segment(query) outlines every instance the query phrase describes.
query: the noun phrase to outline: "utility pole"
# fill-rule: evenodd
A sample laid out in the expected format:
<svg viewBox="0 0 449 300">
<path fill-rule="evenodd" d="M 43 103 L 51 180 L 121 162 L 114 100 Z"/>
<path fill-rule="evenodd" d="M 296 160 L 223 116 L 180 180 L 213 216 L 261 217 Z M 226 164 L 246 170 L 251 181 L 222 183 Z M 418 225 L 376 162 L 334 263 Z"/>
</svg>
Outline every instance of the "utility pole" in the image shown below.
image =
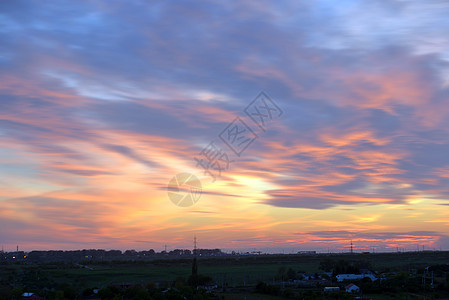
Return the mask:
<svg viewBox="0 0 449 300">
<path fill-rule="evenodd" d="M 194 255 L 192 265 L 192 276 L 195 276 L 195 278 L 198 274 L 197 254 L 197 242 L 196 235 L 194 235 L 194 246 L 193 253 Z M 195 281 L 196 283 L 196 278 Z"/>
<path fill-rule="evenodd" d="M 353 254 L 353 243 L 351 239 L 350 248 L 350 253 Z"/>
<path fill-rule="evenodd" d="M 196 252 L 197 248 L 197 239 L 195 234 L 194 236 L 194 252 Z"/>
<path fill-rule="evenodd" d="M 433 288 L 434 282 L 434 275 L 433 270 L 431 274 L 432 274 L 431 288 Z"/>
</svg>

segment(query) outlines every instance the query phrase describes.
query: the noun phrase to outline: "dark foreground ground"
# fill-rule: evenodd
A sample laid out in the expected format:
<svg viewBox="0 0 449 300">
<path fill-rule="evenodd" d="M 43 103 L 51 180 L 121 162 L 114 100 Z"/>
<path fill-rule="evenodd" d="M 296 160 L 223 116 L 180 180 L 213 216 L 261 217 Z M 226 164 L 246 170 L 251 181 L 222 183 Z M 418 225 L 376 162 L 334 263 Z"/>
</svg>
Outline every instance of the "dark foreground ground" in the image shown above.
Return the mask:
<svg viewBox="0 0 449 300">
<path fill-rule="evenodd" d="M 0 299 L 22 299 L 23 292 L 32 292 L 47 299 L 236 299 L 353 299 L 357 297 L 379 299 L 449 299 L 449 252 L 426 252 L 362 254 L 270 255 L 238 256 L 230 256 L 218 258 L 198 258 L 198 273 L 203 277 L 201 282 L 192 281 L 192 259 L 168 259 L 149 261 L 86 261 L 79 263 L 63 262 L 32 264 L 24 262 L 4 264 L 0 266 Z M 335 275 L 342 272 L 357 273 L 360 269 L 371 270 L 380 279 L 374 282 L 366 278 L 360 281 L 337 282 Z M 349 294 L 344 291 L 344 287 L 351 282 L 362 288 L 361 293 Z M 343 290 L 338 293 L 323 293 L 325 286 L 338 286 Z M 203 285 L 198 289 L 194 287 L 198 285 Z"/>
</svg>

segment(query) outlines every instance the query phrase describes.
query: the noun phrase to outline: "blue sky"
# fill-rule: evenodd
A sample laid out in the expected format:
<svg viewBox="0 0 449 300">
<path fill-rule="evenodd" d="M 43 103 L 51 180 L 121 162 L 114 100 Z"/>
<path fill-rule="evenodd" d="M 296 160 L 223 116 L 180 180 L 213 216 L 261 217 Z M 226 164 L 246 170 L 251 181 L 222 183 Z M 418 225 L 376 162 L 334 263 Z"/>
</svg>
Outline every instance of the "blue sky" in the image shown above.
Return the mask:
<svg viewBox="0 0 449 300">
<path fill-rule="evenodd" d="M 65 248 L 133 248 L 190 247 L 194 232 L 210 248 L 253 248 L 332 249 L 344 251 L 351 237 L 359 251 L 375 248 L 383 251 L 399 248 L 416 249 L 420 244 L 430 248 L 448 248 L 449 158 L 448 102 L 449 98 L 449 5 L 444 1 L 378 1 L 286 1 L 281 4 L 268 1 L 149 1 L 74 2 L 68 1 L 5 1 L 0 4 L 0 207 L 1 222 L 0 242 L 11 247 L 19 243 L 28 249 Z M 254 126 L 258 137 L 240 157 L 228 152 L 233 162 L 215 183 L 206 178 L 192 158 L 213 140 L 226 151 L 226 144 L 220 143 L 219 134 L 237 115 L 254 127 L 243 110 L 263 90 L 285 112 L 263 131 Z M 177 207 L 167 198 L 166 185 L 172 177 L 181 172 L 191 172 L 202 178 L 203 194 L 195 206 Z"/>
</svg>

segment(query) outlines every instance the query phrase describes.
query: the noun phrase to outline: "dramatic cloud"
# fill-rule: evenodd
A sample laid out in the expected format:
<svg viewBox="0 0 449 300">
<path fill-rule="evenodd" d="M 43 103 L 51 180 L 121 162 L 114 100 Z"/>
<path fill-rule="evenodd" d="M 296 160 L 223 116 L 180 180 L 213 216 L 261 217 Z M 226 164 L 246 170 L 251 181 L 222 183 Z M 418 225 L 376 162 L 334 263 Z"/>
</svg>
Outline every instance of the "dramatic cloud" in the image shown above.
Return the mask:
<svg viewBox="0 0 449 300">
<path fill-rule="evenodd" d="M 374 248 L 381 250 L 418 247 L 449 248 L 447 207 L 449 200 L 449 57 L 448 53 L 449 5 L 443 1 L 343 1 L 336 4 L 328 0 L 276 2 L 265 1 L 185 1 L 181 3 L 159 1 L 69 2 L 0 2 L 0 215 L 1 223 L 0 242 L 8 246 L 20 244 L 25 248 L 160 248 L 165 244 L 175 247 L 189 247 L 194 233 L 203 241 L 202 247 L 241 248 L 262 248 L 347 249 L 349 240 L 354 240 L 359 250 Z M 201 179 L 203 190 L 202 198 L 192 207 L 176 207 L 167 197 L 167 183 L 179 172 L 192 172 Z M 261 129 L 243 111 L 262 90 L 284 111 Z M 255 140 L 238 156 L 223 142 L 221 133 L 237 116 L 254 131 Z M 230 166 L 214 180 L 202 169 L 197 157 L 210 142 L 227 152 Z"/>
</svg>

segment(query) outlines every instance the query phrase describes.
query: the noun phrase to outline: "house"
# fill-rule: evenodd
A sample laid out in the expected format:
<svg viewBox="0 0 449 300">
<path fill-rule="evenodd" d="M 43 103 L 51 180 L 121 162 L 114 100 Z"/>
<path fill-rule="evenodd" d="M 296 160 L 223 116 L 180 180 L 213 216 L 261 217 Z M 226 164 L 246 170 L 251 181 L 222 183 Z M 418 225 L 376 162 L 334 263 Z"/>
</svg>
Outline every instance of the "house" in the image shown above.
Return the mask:
<svg viewBox="0 0 449 300">
<path fill-rule="evenodd" d="M 339 292 L 340 290 L 340 288 L 338 287 L 324 287 L 324 292 Z"/>
<path fill-rule="evenodd" d="M 360 292 L 360 288 L 356 285 L 352 283 L 348 285 L 345 288 L 346 292 L 351 293 L 356 293 Z"/>
</svg>

